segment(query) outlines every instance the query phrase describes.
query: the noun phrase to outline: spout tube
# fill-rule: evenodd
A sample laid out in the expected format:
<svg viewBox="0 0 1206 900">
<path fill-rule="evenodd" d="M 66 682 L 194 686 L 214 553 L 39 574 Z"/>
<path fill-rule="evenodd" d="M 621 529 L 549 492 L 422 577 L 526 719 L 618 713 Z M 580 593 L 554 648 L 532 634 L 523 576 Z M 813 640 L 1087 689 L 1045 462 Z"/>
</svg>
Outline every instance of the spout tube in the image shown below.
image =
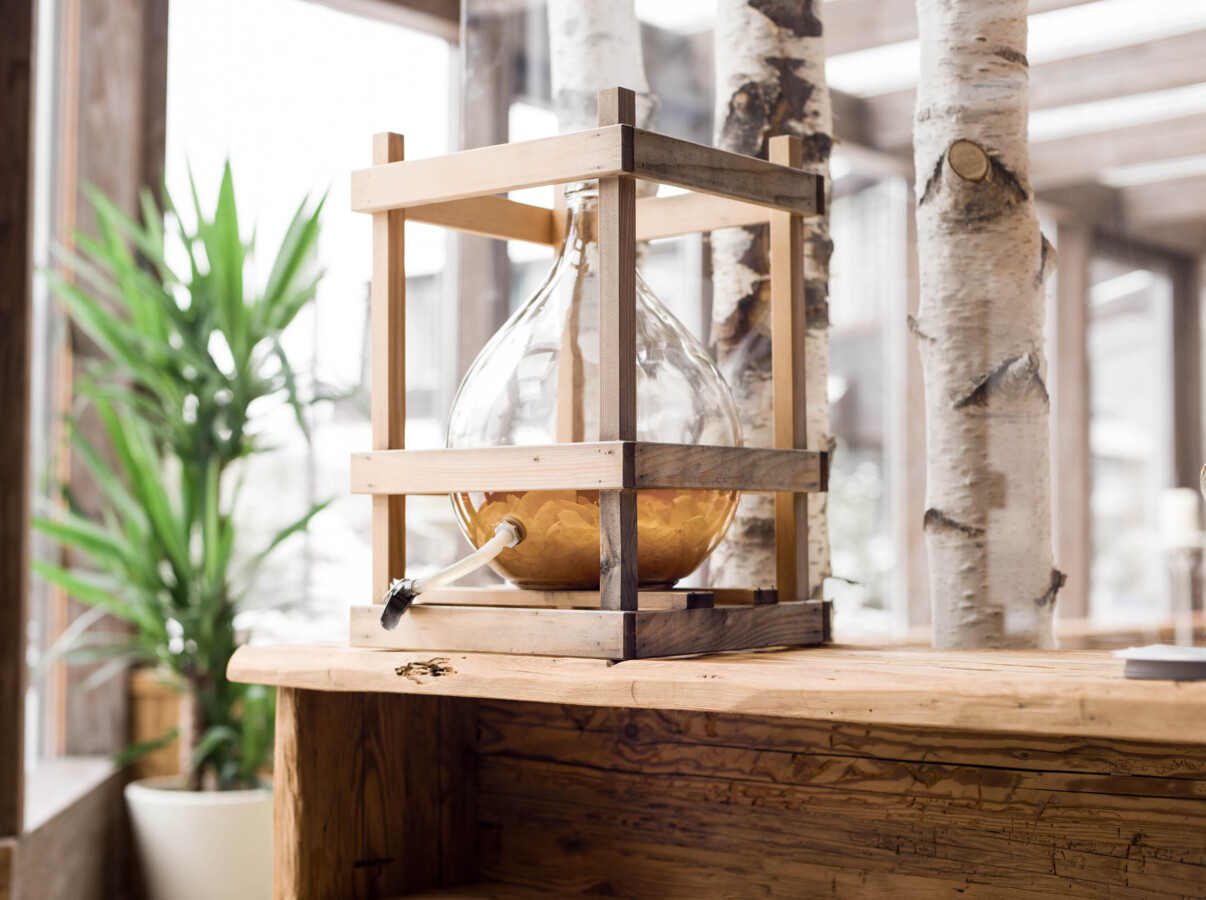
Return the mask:
<svg viewBox="0 0 1206 900">
<path fill-rule="evenodd" d="M 471 554 L 443 569 L 418 579 L 398 579 L 393 582 L 385 597 L 386 605 L 381 617 L 382 628 L 393 630 L 416 596 L 424 592 L 436 589 L 458 580 L 487 564 L 505 550 L 517 545 L 525 537 L 525 528 L 519 520 L 508 517 L 500 521 L 492 538 Z"/>
</svg>

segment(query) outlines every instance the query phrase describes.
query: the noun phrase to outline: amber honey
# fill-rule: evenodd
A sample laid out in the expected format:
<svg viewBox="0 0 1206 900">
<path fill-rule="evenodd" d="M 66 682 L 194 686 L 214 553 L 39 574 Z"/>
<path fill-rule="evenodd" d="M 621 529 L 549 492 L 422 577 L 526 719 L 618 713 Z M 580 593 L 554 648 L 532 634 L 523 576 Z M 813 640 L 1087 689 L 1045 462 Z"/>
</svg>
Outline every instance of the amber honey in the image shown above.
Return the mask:
<svg viewBox="0 0 1206 900">
<path fill-rule="evenodd" d="M 453 495 L 453 505 L 464 532 L 476 548 L 491 538 L 498 522 L 505 516 L 517 517 L 525 526 L 526 538 L 517 546 L 504 552 L 491 564 L 499 574 L 519 587 L 544 590 L 597 589 L 599 585 L 599 491 L 476 492 Z M 729 526 L 736 507 L 737 492 L 708 490 L 643 490 L 637 492 L 638 576 L 641 587 L 668 587 L 695 570 L 720 541 Z"/>
</svg>

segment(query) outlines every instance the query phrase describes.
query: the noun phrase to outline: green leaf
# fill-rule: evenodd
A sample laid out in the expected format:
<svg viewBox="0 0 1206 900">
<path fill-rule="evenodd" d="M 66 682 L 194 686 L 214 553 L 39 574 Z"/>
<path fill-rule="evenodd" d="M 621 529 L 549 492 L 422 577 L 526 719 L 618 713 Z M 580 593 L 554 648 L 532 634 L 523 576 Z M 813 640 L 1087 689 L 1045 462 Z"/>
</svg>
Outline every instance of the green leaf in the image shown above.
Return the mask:
<svg viewBox="0 0 1206 900">
<path fill-rule="evenodd" d="M 221 747 L 237 743 L 240 738 L 240 733 L 228 725 L 215 725 L 208 728 L 204 733 L 194 749 L 190 762 L 191 767 L 195 769 L 204 765 L 215 751 Z"/>
<path fill-rule="evenodd" d="M 128 605 L 110 589 L 112 582 L 102 582 L 74 571 L 35 559 L 31 564 L 33 571 L 39 576 L 48 582 L 64 589 L 75 599 L 90 606 L 100 607 L 121 620 L 133 623 L 135 618 Z"/>
<path fill-rule="evenodd" d="M 111 757 L 115 765 L 124 766 L 151 752 L 167 747 L 179 737 L 179 728 L 172 728 L 160 737 L 143 742 L 133 744 Z"/>
</svg>

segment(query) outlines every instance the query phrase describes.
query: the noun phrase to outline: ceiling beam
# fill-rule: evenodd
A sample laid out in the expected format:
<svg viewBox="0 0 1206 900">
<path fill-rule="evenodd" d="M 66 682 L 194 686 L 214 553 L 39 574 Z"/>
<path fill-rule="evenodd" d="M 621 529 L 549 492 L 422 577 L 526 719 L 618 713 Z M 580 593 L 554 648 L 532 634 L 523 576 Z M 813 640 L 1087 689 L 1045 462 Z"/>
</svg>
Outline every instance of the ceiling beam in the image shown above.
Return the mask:
<svg viewBox="0 0 1206 900">
<path fill-rule="evenodd" d="M 1125 187 L 1120 190 L 1127 225 L 1132 228 L 1140 228 L 1160 224 L 1201 220 L 1206 220 L 1206 175 Z"/>
<path fill-rule="evenodd" d="M 460 0 L 311 0 L 317 3 L 357 15 L 389 22 L 404 27 L 434 35 L 454 43 L 459 40 L 460 20 Z"/>
<path fill-rule="evenodd" d="M 1206 115 L 1192 115 L 1166 120 L 1031 143 L 1031 182 L 1037 190 L 1099 179 L 1105 170 L 1144 163 L 1206 155 Z"/>
<path fill-rule="evenodd" d="M 822 5 L 822 16 L 827 55 L 833 56 L 915 39 L 918 35 L 915 6 L 913 0 L 829 0 Z M 1084 4 L 1093 0 L 1030 0 L 1030 15 Z"/>
<path fill-rule="evenodd" d="M 1206 82 L 1206 31 L 1197 30 L 1182 35 L 1036 65 L 1030 69 L 1030 109 L 1035 110 L 1048 109 L 1188 86 Z M 915 96 L 915 90 L 909 89 L 866 98 L 863 124 L 869 144 L 885 149 L 903 148 L 911 144 Z"/>
</svg>

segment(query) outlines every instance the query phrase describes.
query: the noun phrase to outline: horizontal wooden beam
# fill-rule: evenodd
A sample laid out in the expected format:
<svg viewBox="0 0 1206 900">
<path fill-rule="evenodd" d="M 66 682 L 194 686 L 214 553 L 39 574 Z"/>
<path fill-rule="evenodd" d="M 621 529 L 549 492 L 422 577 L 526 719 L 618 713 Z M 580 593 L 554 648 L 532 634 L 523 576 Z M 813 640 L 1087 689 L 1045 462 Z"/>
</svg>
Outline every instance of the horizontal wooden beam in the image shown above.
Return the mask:
<svg viewBox="0 0 1206 900">
<path fill-rule="evenodd" d="M 827 640 L 826 603 L 822 601 L 792 601 L 766 605 L 730 606 L 674 611 L 639 611 L 635 617 L 635 658 L 646 658 L 720 652 L 756 647 L 819 645 Z"/>
<path fill-rule="evenodd" d="M 600 609 L 600 595 L 598 590 L 527 590 L 509 586 L 467 587 L 452 586 L 424 593 L 414 602 L 424 605 L 519 607 Z M 716 595 L 710 590 L 642 590 L 638 592 L 638 609 L 687 609 L 714 605 Z M 753 603 L 752 597 L 745 602 Z M 744 592 L 752 595 L 754 591 Z"/>
<path fill-rule="evenodd" d="M 907 0 L 830 0 L 821 6 L 821 11 L 827 55 L 834 56 L 915 39 L 918 35 L 915 5 Z M 1031 15 L 1084 4 L 1093 0 L 1030 0 L 1029 11 Z"/>
<path fill-rule="evenodd" d="M 420 594 L 415 603 L 433 605 L 566 608 L 600 609 L 600 596 L 598 590 L 527 590 L 509 586 L 465 587 L 451 586 Z M 699 590 L 685 588 L 668 590 L 641 589 L 638 593 L 638 609 L 681 609 L 709 607 L 715 605 L 756 605 L 777 603 L 777 593 L 775 589 L 712 588 Z"/>
<path fill-rule="evenodd" d="M 768 223 L 772 210 L 759 205 L 706 194 L 689 193 L 664 197 L 639 198 L 636 204 L 636 235 L 638 241 L 643 241 L 716 230 L 722 228 Z"/>
<path fill-rule="evenodd" d="M 1050 109 L 1187 86 L 1206 82 L 1206 31 L 1199 31 L 1035 65 L 1030 68 L 1030 109 L 1035 110 Z M 911 147 L 916 91 L 909 89 L 863 98 L 865 117 L 863 128 L 867 143 L 882 149 L 895 150 Z"/>
<path fill-rule="evenodd" d="M 361 648 L 526 654 L 540 656 L 565 656 L 600 659 L 619 659 L 624 657 L 624 616 L 635 614 L 608 610 L 436 606 L 413 604 L 401 618 L 395 630 L 386 631 L 380 624 L 381 606 L 351 606 L 349 646 Z"/>
<path fill-rule="evenodd" d="M 488 195 L 411 208 L 407 215 L 408 222 L 420 222 L 505 240 L 518 240 L 540 244 L 550 245 L 555 244 L 554 211 L 548 208 L 514 201 L 505 197 Z"/>
<path fill-rule="evenodd" d="M 1127 227 L 1133 229 L 1171 223 L 1183 223 L 1195 221 L 1206 221 L 1206 175 L 1201 175 L 1121 188 L 1119 192 Z"/>
<path fill-rule="evenodd" d="M 532 141 L 496 145 L 430 158 L 383 164 L 351 173 L 351 209 L 368 213 L 438 204 L 444 207 L 441 216 L 453 227 L 461 227 L 473 212 L 486 213 L 492 220 L 482 232 L 490 234 L 511 208 L 499 196 L 477 207 L 451 206 L 449 202 L 496 195 L 523 188 L 588 180 L 630 173 L 642 179 L 810 216 L 823 210 L 823 186 L 821 177 L 750 157 L 622 125 L 616 125 Z M 524 212 L 530 227 L 543 228 L 534 212 Z"/>
<path fill-rule="evenodd" d="M 351 492 L 371 494 L 442 494 L 465 491 L 584 490 L 618 489 L 625 486 L 625 448 L 623 442 L 604 442 L 518 447 L 500 447 L 465 449 L 379 451 L 353 454 L 351 465 Z M 630 478 L 631 455 L 629 451 L 628 458 Z"/>
<path fill-rule="evenodd" d="M 496 145 L 435 157 L 379 165 L 353 172 L 351 178 L 351 207 L 353 211 L 369 213 L 502 193 L 542 185 L 566 183 L 631 172 L 632 131 L 628 126 L 618 125 L 530 141 Z"/>
<path fill-rule="evenodd" d="M 1199 114 L 1031 143 L 1031 182 L 1039 190 L 1062 185 L 1097 180 L 1105 170 L 1144 163 L 1188 157 L 1206 154 L 1206 117 Z"/>
<path fill-rule="evenodd" d="M 815 492 L 827 489 L 828 456 L 822 451 L 682 445 L 641 442 L 598 442 L 516 447 L 428 450 L 388 450 L 352 454 L 351 492 L 366 494 L 440 494 L 469 491 L 600 490 L 669 488 L 761 492 Z"/>
<path fill-rule="evenodd" d="M 636 639 L 628 658 L 647 658 L 721 652 L 758 647 L 819 645 L 828 639 L 827 604 L 821 601 L 794 601 L 785 603 L 634 611 L 512 607 L 411 605 L 394 630 L 387 631 L 380 626 L 381 606 L 352 606 L 349 639 L 351 647 L 394 650 L 504 653 L 601 659 L 625 659 L 625 619 L 629 617 Z"/>
<path fill-rule="evenodd" d="M 634 444 L 633 488 L 667 488 L 715 490 L 731 489 L 755 492 L 819 492 L 827 489 L 828 455 L 822 451 L 689 445 L 638 442 Z"/>
<path fill-rule="evenodd" d="M 823 212 L 823 181 L 819 176 L 751 157 L 635 128 L 633 154 L 634 173 L 643 179 L 810 216 Z"/>
<path fill-rule="evenodd" d="M 321 4 L 367 18 L 389 22 L 409 29 L 431 34 L 453 43 L 458 41 L 460 33 L 460 0 L 316 0 Z"/>
<path fill-rule="evenodd" d="M 505 240 L 518 240 L 553 246 L 558 239 L 554 210 L 491 195 L 463 199 L 411 208 L 407 216 L 408 221 L 426 223 Z M 767 223 L 771 212 L 763 206 L 706 194 L 689 193 L 662 197 L 648 197 L 637 200 L 637 240 L 643 241 L 709 231 L 721 228 Z"/>
</svg>

